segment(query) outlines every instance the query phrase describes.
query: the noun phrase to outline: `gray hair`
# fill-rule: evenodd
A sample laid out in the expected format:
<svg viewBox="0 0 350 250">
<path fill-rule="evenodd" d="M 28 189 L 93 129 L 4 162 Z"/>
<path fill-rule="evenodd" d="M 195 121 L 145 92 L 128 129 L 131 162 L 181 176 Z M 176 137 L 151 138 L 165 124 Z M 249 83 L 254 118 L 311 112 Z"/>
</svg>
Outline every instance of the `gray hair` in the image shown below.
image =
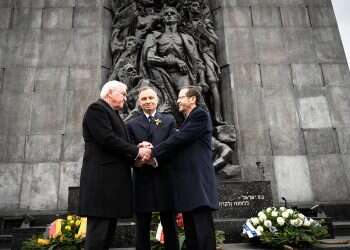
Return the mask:
<svg viewBox="0 0 350 250">
<path fill-rule="evenodd" d="M 124 83 L 114 80 L 113 80 L 104 84 L 101 90 L 100 94 L 100 98 L 103 99 L 106 97 L 111 90 L 126 90 L 127 88 L 127 87 Z"/>
</svg>

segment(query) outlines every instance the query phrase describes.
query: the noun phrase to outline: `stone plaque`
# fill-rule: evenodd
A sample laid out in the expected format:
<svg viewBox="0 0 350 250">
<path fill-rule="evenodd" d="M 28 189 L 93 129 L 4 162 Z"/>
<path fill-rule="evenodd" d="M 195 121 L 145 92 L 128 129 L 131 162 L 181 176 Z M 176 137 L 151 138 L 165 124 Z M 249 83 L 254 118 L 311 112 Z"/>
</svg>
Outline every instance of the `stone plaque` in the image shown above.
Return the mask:
<svg viewBox="0 0 350 250">
<path fill-rule="evenodd" d="M 214 216 L 219 219 L 246 218 L 254 216 L 261 210 L 267 207 L 272 206 L 272 198 L 271 185 L 269 181 L 236 182 L 230 181 L 218 183 L 219 203 L 219 209 Z"/>
</svg>

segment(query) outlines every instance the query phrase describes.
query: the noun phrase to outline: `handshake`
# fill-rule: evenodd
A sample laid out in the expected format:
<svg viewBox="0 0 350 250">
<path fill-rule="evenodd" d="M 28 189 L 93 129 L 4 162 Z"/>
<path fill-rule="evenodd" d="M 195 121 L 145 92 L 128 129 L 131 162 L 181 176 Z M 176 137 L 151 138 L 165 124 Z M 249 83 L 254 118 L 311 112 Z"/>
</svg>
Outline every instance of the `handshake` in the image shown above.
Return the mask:
<svg viewBox="0 0 350 250">
<path fill-rule="evenodd" d="M 139 149 L 138 153 L 138 157 L 136 159 L 135 166 L 137 167 L 141 167 L 145 165 L 151 165 L 156 167 L 157 165 L 156 161 L 153 157 L 152 159 L 152 150 L 153 146 L 150 142 L 144 141 L 137 145 Z"/>
</svg>

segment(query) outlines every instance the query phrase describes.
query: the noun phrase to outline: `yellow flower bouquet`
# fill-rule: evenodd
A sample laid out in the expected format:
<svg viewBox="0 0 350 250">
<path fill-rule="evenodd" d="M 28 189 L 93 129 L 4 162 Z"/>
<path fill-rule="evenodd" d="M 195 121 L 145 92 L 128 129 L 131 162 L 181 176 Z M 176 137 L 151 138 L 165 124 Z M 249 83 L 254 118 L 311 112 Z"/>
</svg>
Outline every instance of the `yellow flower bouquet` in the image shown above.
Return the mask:
<svg viewBox="0 0 350 250">
<path fill-rule="evenodd" d="M 46 231 L 42 237 L 35 236 L 31 239 L 24 242 L 22 246 L 22 250 L 42 250 L 46 249 L 53 250 L 80 250 L 83 244 L 84 239 L 85 239 L 87 223 L 87 218 L 82 218 L 75 215 L 69 215 L 64 219 L 57 219 L 49 225 Z"/>
</svg>

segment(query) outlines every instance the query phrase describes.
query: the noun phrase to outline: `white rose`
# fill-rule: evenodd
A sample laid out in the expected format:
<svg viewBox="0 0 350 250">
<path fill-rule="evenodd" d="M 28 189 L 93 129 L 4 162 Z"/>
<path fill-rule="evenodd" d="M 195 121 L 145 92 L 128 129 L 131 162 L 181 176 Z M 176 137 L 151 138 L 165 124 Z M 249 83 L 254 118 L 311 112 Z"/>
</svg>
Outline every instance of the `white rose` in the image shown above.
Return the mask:
<svg viewBox="0 0 350 250">
<path fill-rule="evenodd" d="M 304 221 L 303 225 L 307 227 L 309 227 L 311 224 L 309 220 L 304 220 Z"/>
<path fill-rule="evenodd" d="M 277 223 L 281 226 L 283 226 L 285 223 L 285 219 L 281 217 L 278 217 L 277 219 Z"/>
<path fill-rule="evenodd" d="M 259 220 L 262 222 L 264 222 L 267 218 L 268 217 L 264 214 L 262 214 L 259 216 Z"/>
<path fill-rule="evenodd" d="M 290 223 L 293 227 L 294 225 L 295 227 L 296 221 L 295 219 L 291 219 L 290 222 Z"/>
<path fill-rule="evenodd" d="M 286 208 L 284 207 L 280 207 L 279 210 L 283 212 L 284 211 L 286 211 Z"/>
<path fill-rule="evenodd" d="M 277 217 L 278 216 L 278 212 L 276 211 L 272 211 L 271 216 L 273 217 Z"/>
<path fill-rule="evenodd" d="M 302 214 L 300 213 L 298 214 L 298 218 L 300 218 L 302 220 L 306 219 L 304 218 L 306 217 Z"/>
<path fill-rule="evenodd" d="M 264 226 L 268 228 L 270 228 L 272 226 L 272 222 L 269 220 L 265 220 L 264 222 Z"/>
<path fill-rule="evenodd" d="M 303 221 L 299 218 L 295 219 L 296 223 L 294 224 L 297 226 L 302 226 L 303 225 Z"/>
<path fill-rule="evenodd" d="M 295 212 L 291 209 L 287 209 L 286 211 L 291 215 Z"/>
<path fill-rule="evenodd" d="M 255 226 L 259 224 L 259 218 L 255 217 L 254 217 L 250 219 L 253 225 Z"/>
<path fill-rule="evenodd" d="M 285 212 L 282 212 L 282 217 L 284 218 L 288 218 L 289 217 L 289 213 L 287 211 L 283 211 Z"/>
<path fill-rule="evenodd" d="M 258 218 L 259 217 L 266 214 L 263 213 L 265 212 L 260 211 L 258 214 Z"/>
<path fill-rule="evenodd" d="M 261 234 L 264 230 L 262 226 L 258 226 L 256 230 L 260 232 Z"/>
<path fill-rule="evenodd" d="M 266 210 L 267 213 L 271 213 L 272 212 L 272 208 L 270 207 L 269 206 Z"/>
</svg>

